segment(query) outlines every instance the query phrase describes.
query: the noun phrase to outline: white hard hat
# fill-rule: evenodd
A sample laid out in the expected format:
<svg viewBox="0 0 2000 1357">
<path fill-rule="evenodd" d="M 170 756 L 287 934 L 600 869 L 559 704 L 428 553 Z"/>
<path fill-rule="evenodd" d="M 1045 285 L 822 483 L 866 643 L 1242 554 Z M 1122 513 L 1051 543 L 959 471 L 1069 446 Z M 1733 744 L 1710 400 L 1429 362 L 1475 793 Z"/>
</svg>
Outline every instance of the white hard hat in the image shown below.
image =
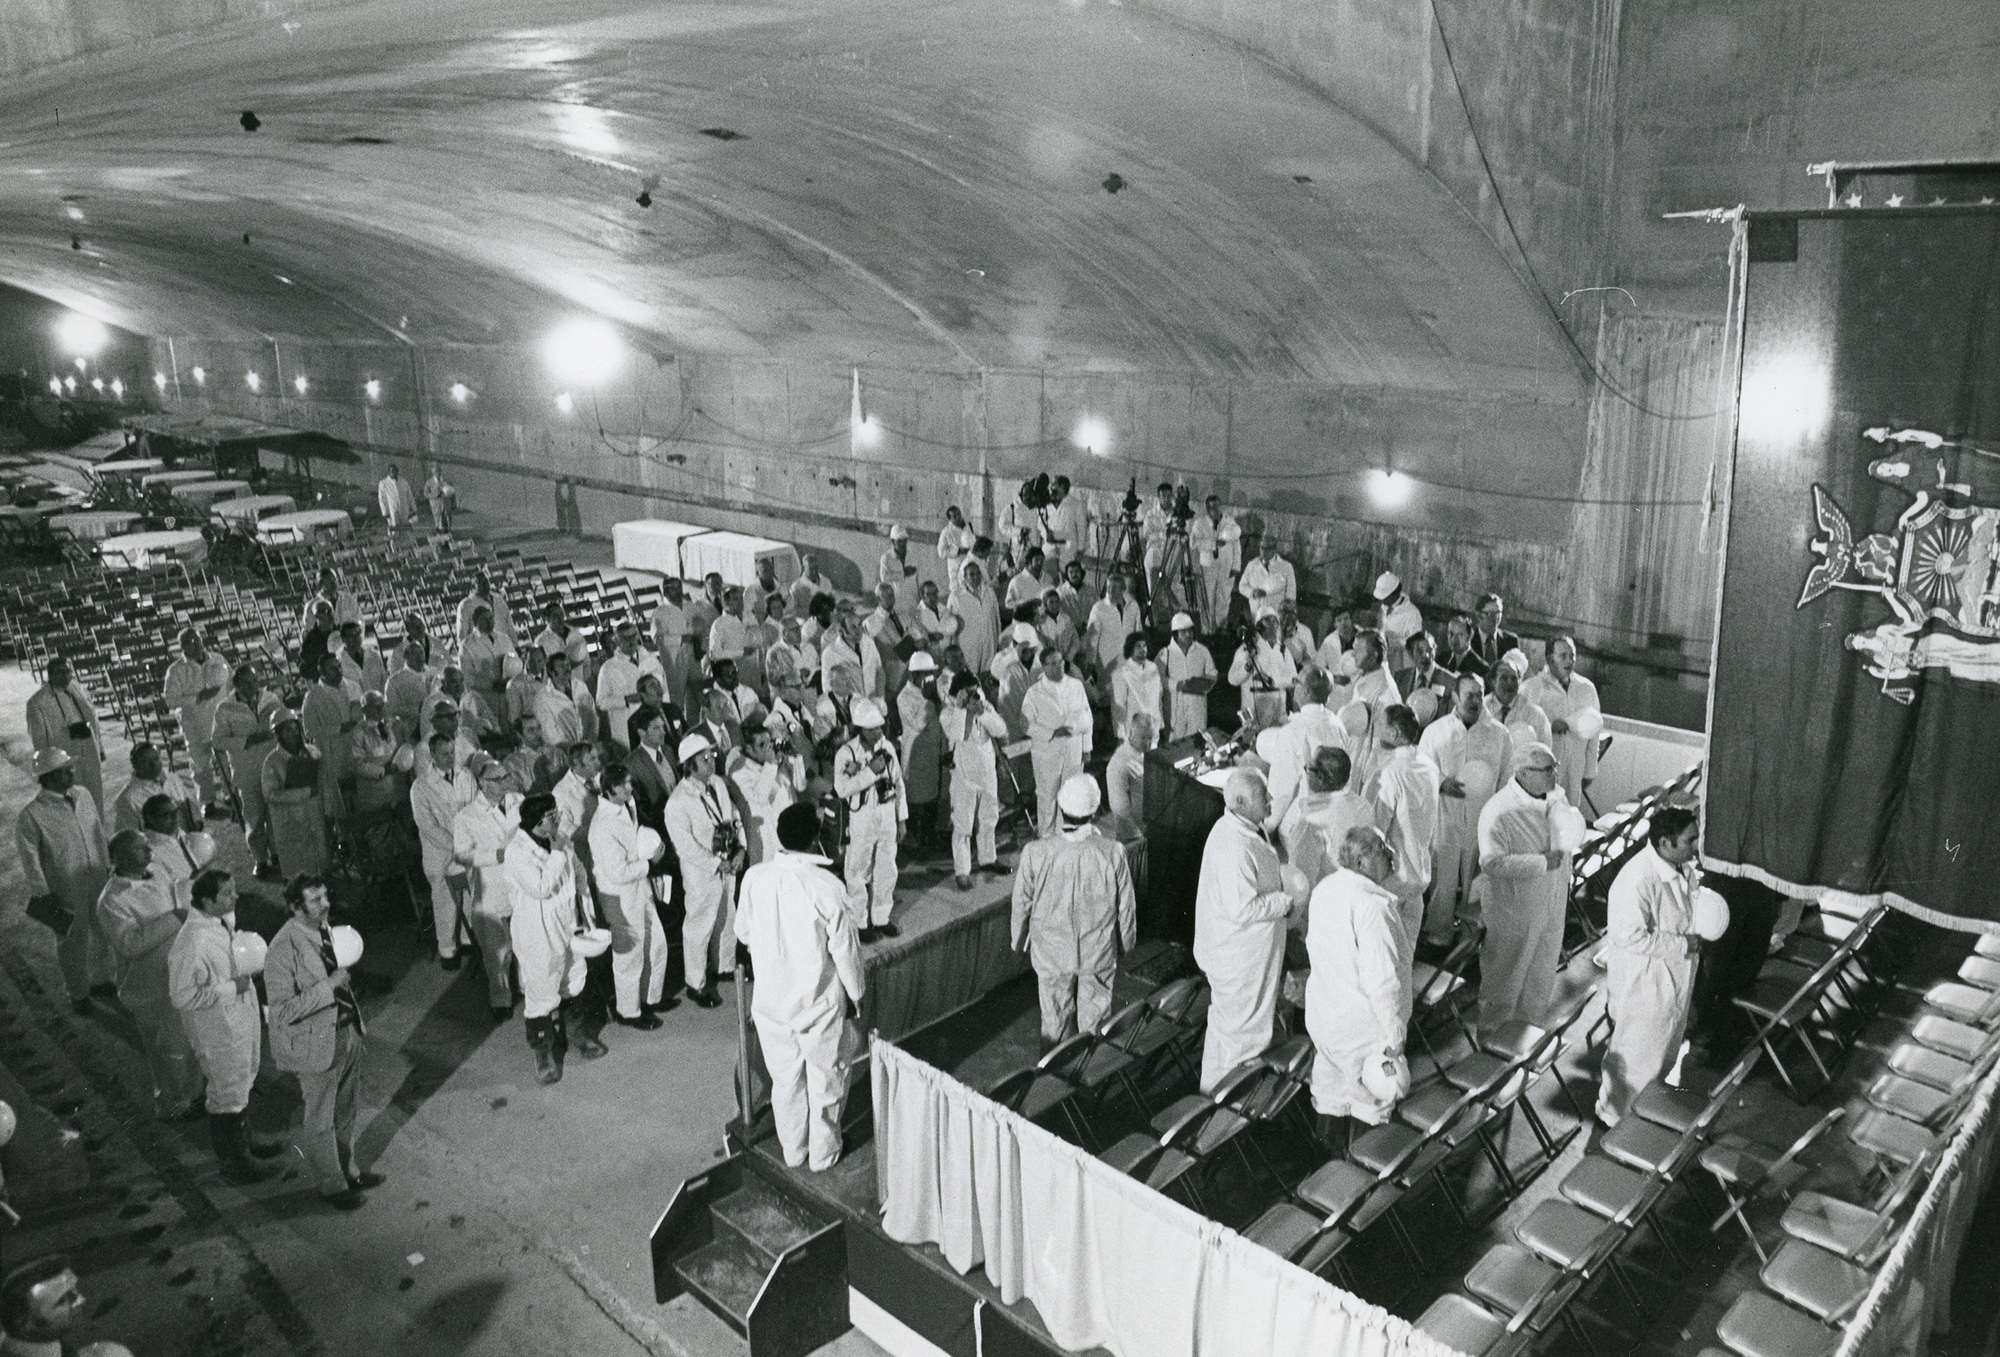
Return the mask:
<svg viewBox="0 0 2000 1357">
<path fill-rule="evenodd" d="M 1058 807 L 1064 815 L 1077 819 L 1085 819 L 1095 814 L 1101 802 L 1101 793 L 1095 780 L 1087 774 L 1078 773 L 1071 776 L 1062 783 L 1057 796 Z"/>
<path fill-rule="evenodd" d="M 1364 1061 L 1361 1080 L 1365 1091 L 1380 1104 L 1395 1104 L 1410 1092 L 1411 1078 L 1408 1063 L 1404 1055 L 1398 1052 L 1394 1055 L 1371 1055 Z"/>
<path fill-rule="evenodd" d="M 707 735 L 696 731 L 684 737 L 678 747 L 678 761 L 684 764 L 700 753 L 714 751 L 715 747 Z"/>
<path fill-rule="evenodd" d="M 907 665 L 908 672 L 912 674 L 935 672 L 938 668 L 937 661 L 926 651 L 918 651 L 911 656 Z"/>
<path fill-rule="evenodd" d="M 664 854 L 664 842 L 657 831 L 641 826 L 637 833 L 636 842 L 641 856 L 650 861 L 656 861 Z"/>
<path fill-rule="evenodd" d="M 1694 892 L 1692 903 L 1695 930 L 1704 940 L 1713 941 L 1722 937 L 1730 925 L 1730 911 L 1727 903 L 1721 895 L 1711 888 L 1701 887 Z"/>
<path fill-rule="evenodd" d="M 1588 830 L 1587 822 L 1581 811 L 1566 801 L 1558 801 L 1548 809 L 1553 847 L 1565 853 L 1573 853 L 1581 849 Z"/>
<path fill-rule="evenodd" d="M 1515 670 L 1519 677 L 1525 678 L 1528 674 L 1529 662 L 1524 652 L 1517 647 L 1509 650 L 1500 657 L 1500 663 L 1504 664 Z"/>
<path fill-rule="evenodd" d="M 878 729 L 884 726 L 885 718 L 880 706 L 872 699 L 863 697 L 855 699 L 851 708 L 851 718 L 854 725 L 861 729 Z"/>
<path fill-rule="evenodd" d="M 1178 612 L 1171 618 L 1170 631 L 1179 631 L 1183 629 L 1193 629 L 1195 625 L 1194 619 L 1185 612 Z"/>
<path fill-rule="evenodd" d="M 250 931 L 236 931 L 231 936 L 230 944 L 234 975 L 239 977 L 256 975 L 262 973 L 267 960 L 268 945 L 260 935 Z"/>
<path fill-rule="evenodd" d="M 900 541 L 907 540 L 909 535 L 906 529 L 898 522 L 890 528 L 888 535 L 890 541 Z"/>
<path fill-rule="evenodd" d="M 347 925 L 337 925 L 329 929 L 337 963 L 341 968 L 351 968 L 361 959 L 364 949 L 363 938 L 356 929 Z"/>
<path fill-rule="evenodd" d="M 1393 572 L 1385 571 L 1378 576 L 1373 589 L 1373 597 L 1379 601 L 1385 601 L 1394 595 L 1401 587 L 1400 578 Z"/>
<path fill-rule="evenodd" d="M 1009 640 L 1014 643 L 1021 644 L 1039 644 L 1041 639 L 1039 634 L 1033 625 L 1025 622 L 1016 622 L 1009 631 Z"/>
<path fill-rule="evenodd" d="M 1570 723 L 1574 732 L 1583 740 L 1594 740 L 1604 729 L 1604 718 L 1602 712 L 1595 708 L 1587 708 L 1577 713 Z"/>
<path fill-rule="evenodd" d="M 37 752 L 34 759 L 34 773 L 39 777 L 70 766 L 73 761 L 67 751 L 58 747 L 52 747 Z"/>
<path fill-rule="evenodd" d="M 573 945 L 578 955 L 585 958 L 593 958 L 601 955 L 608 950 L 613 939 L 609 928 L 578 928 L 573 937 Z"/>
<path fill-rule="evenodd" d="M 213 836 L 205 832 L 195 831 L 186 836 L 185 845 L 188 853 L 197 869 L 204 868 L 215 858 L 217 851 L 217 843 Z"/>
<path fill-rule="evenodd" d="M 509 680 L 521 676 L 524 672 L 523 662 L 519 655 L 510 652 L 504 655 L 501 662 L 501 674 L 503 678 Z"/>
</svg>

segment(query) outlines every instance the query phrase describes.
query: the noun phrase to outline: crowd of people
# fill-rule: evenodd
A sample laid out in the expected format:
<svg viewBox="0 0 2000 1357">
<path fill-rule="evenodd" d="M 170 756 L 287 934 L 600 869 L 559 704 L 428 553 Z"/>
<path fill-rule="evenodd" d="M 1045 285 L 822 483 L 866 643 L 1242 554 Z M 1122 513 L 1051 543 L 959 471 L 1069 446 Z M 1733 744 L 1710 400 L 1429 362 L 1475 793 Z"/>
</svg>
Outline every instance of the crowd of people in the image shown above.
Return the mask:
<svg viewBox="0 0 2000 1357">
<path fill-rule="evenodd" d="M 859 599 L 835 590 L 810 552 L 784 584 L 767 559 L 749 584 L 667 579 L 652 614 L 609 619 L 591 638 L 556 605 L 531 622 L 482 574 L 437 636 L 413 613 L 384 655 L 354 595 L 329 568 L 306 605 L 288 672 L 220 659 L 192 629 L 162 681 L 192 761 L 185 779 L 137 745 L 129 784 L 104 810 L 103 737 L 92 703 L 58 657 L 28 707 L 41 790 L 17 828 L 32 893 L 68 911 L 61 970 L 79 1012 L 106 982 L 142 1021 L 161 1113 L 207 1112 L 218 1156 L 235 1177 L 258 1177 L 260 1147 L 241 1128 L 263 1017 L 231 919 L 236 884 L 216 864 L 209 817 L 234 811 L 258 877 L 281 882 L 295 918 L 262 960 L 276 1062 L 308 1079 L 306 1147 L 328 1199 L 355 1206 L 368 1183 L 351 1166 L 354 1074 L 366 1029 L 327 929 L 327 880 L 365 858 L 404 853 L 426 882 L 438 965 L 476 965 L 495 1021 L 521 1013 L 538 1080 L 559 1082 L 567 1056 L 601 1058 L 606 1024 L 656 1032 L 679 1002 L 715 1008 L 743 941 L 761 973 L 754 1013 L 775 1082 L 787 1159 L 824 1167 L 838 1017 L 862 998 L 858 947 L 893 937 L 901 861 L 947 850 L 959 890 L 981 873 L 1013 877 L 1016 943 L 1040 973 L 1045 1042 L 1095 1026 L 1136 929 L 1131 875 L 1118 841 L 1141 833 L 1146 752 L 1159 742 L 1203 736 L 1240 756 L 1201 874 L 1194 956 L 1215 987 L 1203 1085 L 1271 1041 L 1287 926 L 1302 928 L 1314 964 L 1305 1020 L 1322 1050 L 1315 1100 L 1327 1115 L 1383 1116 L 1380 1065 L 1396 1066 L 1417 947 L 1443 943 L 1484 893 L 1483 1024 L 1547 1014 L 1569 870 L 1551 807 L 1576 805 L 1594 773 L 1599 701 L 1563 639 L 1534 675 L 1496 595 L 1434 634 L 1393 573 L 1382 574 L 1365 609 L 1339 609 L 1319 636 L 1300 619 L 1297 572 L 1262 534 L 1243 562 L 1244 531 L 1213 496 L 1200 510 L 1164 485 L 1124 560 L 1086 569 L 1088 521 L 1060 478 L 1038 506 L 1010 505 L 996 543 L 949 509 L 924 578 L 898 525 Z M 1034 839 L 1014 870 L 1001 859 L 998 826 L 1010 808 Z M 384 515 L 407 523 L 416 496 L 387 477 Z M 803 936 L 788 900 L 814 901 Z M 1175 608 L 1155 650 L 1163 589 Z"/>
</svg>

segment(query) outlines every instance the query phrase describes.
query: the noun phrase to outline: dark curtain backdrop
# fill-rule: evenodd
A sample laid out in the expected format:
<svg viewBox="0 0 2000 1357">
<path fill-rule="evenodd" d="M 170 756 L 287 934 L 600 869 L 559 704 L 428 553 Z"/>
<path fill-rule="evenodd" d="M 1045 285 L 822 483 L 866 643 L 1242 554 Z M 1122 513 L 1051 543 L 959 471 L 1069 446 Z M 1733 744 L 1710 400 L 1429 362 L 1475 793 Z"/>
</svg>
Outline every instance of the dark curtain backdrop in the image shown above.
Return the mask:
<svg viewBox="0 0 2000 1357">
<path fill-rule="evenodd" d="M 1741 418 L 1730 485 L 1728 536 L 1712 692 L 1704 851 L 1712 866 L 1807 896 L 1828 889 L 1876 895 L 1937 921 L 2000 921 L 2000 626 L 2000 568 L 1995 568 L 1994 525 L 2000 518 L 2000 456 L 2000 430 L 2000 211 L 1941 208 L 1752 220 L 1746 289 Z M 1949 508 L 1986 507 L 1995 512 L 1904 525 L 1920 489 Z M 1885 588 L 1926 610 L 1923 629 L 1904 637 L 1883 629 L 1898 617 Z M 1855 642 L 1917 644 L 1917 665 L 1883 664 L 1855 646 Z M 1869 439 L 1868 429 L 1921 430 L 1948 444 Z M 1933 605 L 1955 612 L 1949 623 L 1927 615 Z M 1902 463 L 1870 476 L 1873 462 Z"/>
</svg>

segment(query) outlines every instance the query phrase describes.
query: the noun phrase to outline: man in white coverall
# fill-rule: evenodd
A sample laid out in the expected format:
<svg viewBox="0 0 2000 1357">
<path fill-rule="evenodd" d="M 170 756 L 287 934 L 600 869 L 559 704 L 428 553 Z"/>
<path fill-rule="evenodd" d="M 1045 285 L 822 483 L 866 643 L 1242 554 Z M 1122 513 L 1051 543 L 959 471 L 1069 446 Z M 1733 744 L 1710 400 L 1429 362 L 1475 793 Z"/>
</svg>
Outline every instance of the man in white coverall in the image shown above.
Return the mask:
<svg viewBox="0 0 2000 1357">
<path fill-rule="evenodd" d="M 1480 960 L 1479 1028 L 1486 1033 L 1515 1018 L 1538 1026 L 1546 1020 L 1553 1002 L 1571 873 L 1571 856 L 1556 846 L 1550 816 L 1557 775 L 1554 755 L 1545 744 L 1528 743 L 1513 750 L 1514 778 L 1484 806 L 1477 825 L 1481 868 L 1488 881 L 1482 917 L 1486 929 Z"/>
<path fill-rule="evenodd" d="M 1036 788 L 1036 816 L 1039 833 L 1045 838 L 1056 832 L 1058 814 L 1057 795 L 1068 778 L 1082 771 L 1093 741 L 1093 719 L 1087 694 L 1080 680 L 1068 674 L 1062 653 L 1050 645 L 1040 655 L 1040 676 L 1028 691 L 1022 705 L 1023 719 L 1031 741 L 1031 756 Z"/>
<path fill-rule="evenodd" d="M 1521 684 L 1521 695 L 1539 707 L 1548 719 L 1559 775 L 1559 783 L 1571 805 L 1582 808 L 1584 790 L 1596 776 L 1598 740 L 1595 735 L 1602 725 L 1601 704 L 1593 681 L 1575 672 L 1575 643 L 1567 637 L 1554 639 L 1548 646 L 1546 668 Z"/>
<path fill-rule="evenodd" d="M 1092 822 L 1101 801 L 1097 783 L 1079 771 L 1064 782 L 1056 797 L 1062 825 L 1054 837 L 1035 840 L 1024 849 L 1013 881 L 1011 938 L 1014 950 L 1028 954 L 1038 979 L 1043 1050 L 1079 1031 L 1094 1032 L 1109 1012 L 1118 957 L 1136 945 L 1136 902 L 1123 846 L 1097 832 Z"/>
<path fill-rule="evenodd" d="M 1198 883 L 1193 957 L 1210 981 L 1212 995 L 1200 1076 L 1201 1091 L 1210 1092 L 1233 1067 L 1262 1053 L 1271 1044 L 1282 975 L 1286 921 L 1293 902 L 1282 885 L 1280 860 L 1261 827 L 1269 815 L 1269 795 L 1262 775 L 1252 769 L 1236 768 L 1224 784 L 1225 812 L 1206 839 Z"/>
<path fill-rule="evenodd" d="M 1399 1067 L 1407 1089 L 1407 1067 L 1401 1063 L 1412 1000 L 1409 972 L 1400 955 L 1399 901 L 1387 884 L 1395 871 L 1396 854 L 1377 829 L 1363 825 L 1349 829 L 1338 847 L 1340 866 L 1316 885 L 1310 899 L 1306 941 L 1312 965 L 1305 992 L 1306 1027 L 1316 1050 L 1310 1088 L 1314 1107 L 1323 1119 L 1351 1118 L 1373 1126 L 1386 1123 L 1394 1107 L 1381 1067 Z M 1323 1137 L 1336 1147 L 1344 1147 L 1346 1138 L 1322 1121 Z"/>
<path fill-rule="evenodd" d="M 735 924 L 735 936 L 750 952 L 754 983 L 751 1011 L 771 1081 L 774 1122 L 786 1164 L 820 1173 L 837 1163 L 841 1148 L 839 1121 L 844 1091 L 838 1057 L 843 1018 L 858 1011 L 865 988 L 857 931 L 846 910 L 844 890 L 817 852 L 818 816 L 812 805 L 788 806 L 778 817 L 779 854 L 745 872 Z"/>
<path fill-rule="evenodd" d="M 1378 808 L 1351 785 L 1351 761 L 1345 750 L 1334 744 L 1318 748 L 1306 772 L 1305 791 L 1293 801 L 1280 826 L 1279 838 L 1289 865 L 1299 870 L 1310 888 L 1337 869 L 1340 849 L 1349 830 L 1358 826 L 1377 826 Z"/>
<path fill-rule="evenodd" d="M 1405 970 L 1414 961 L 1414 945 L 1424 917 L 1424 898 L 1429 886 L 1439 815 L 1440 774 L 1431 759 L 1416 747 L 1422 732 L 1412 710 L 1399 702 L 1381 712 L 1379 745 L 1383 756 L 1374 780 L 1374 798 L 1381 812 L 1380 823 L 1398 861 L 1395 875 L 1386 883 L 1400 901 Z"/>
<path fill-rule="evenodd" d="M 893 743 L 884 737 L 884 712 L 874 699 L 856 698 L 850 712 L 857 733 L 835 755 L 834 791 L 844 799 L 849 813 L 845 874 L 848 910 L 864 943 L 899 934 L 891 919 L 898 873 L 896 852 L 909 812 L 900 764 Z"/>
<path fill-rule="evenodd" d="M 504 872 L 513 905 L 509 931 L 521 982 L 527 1041 L 535 1055 L 538 1082 L 549 1085 L 562 1079 L 562 1051 L 571 1044 L 586 1061 L 606 1055 L 608 1048 L 597 1038 L 600 1027 L 584 998 L 587 959 L 578 946 L 578 928 L 591 917 L 579 866 L 570 843 L 560 837 L 558 812 L 553 796 L 538 793 L 519 802 L 519 828 L 505 849 Z"/>
<path fill-rule="evenodd" d="M 956 886 L 963 891 L 973 888 L 975 832 L 979 870 L 997 874 L 1002 872 L 995 843 L 998 819 L 997 750 L 1007 734 L 1004 721 L 987 702 L 977 677 L 962 671 L 952 680 L 950 698 L 939 719 L 943 735 L 953 760 L 949 792 L 952 812 L 952 849 Z"/>
<path fill-rule="evenodd" d="M 732 935 L 731 920 L 736 878 L 745 858 L 743 829 L 727 784 L 716 770 L 716 747 L 706 735 L 693 732 L 682 739 L 678 752 L 684 773 L 665 806 L 664 822 L 681 866 L 685 916 L 683 926 L 683 968 L 688 1000 L 700 1008 L 715 1008 L 722 1002 L 716 991 L 713 966 L 721 961 L 715 955 L 721 938 Z"/>
<path fill-rule="evenodd" d="M 1480 813 L 1512 763 L 1513 736 L 1485 708 L 1483 681 L 1473 674 L 1457 679 L 1454 708 L 1425 728 L 1418 747 L 1435 762 L 1441 775 L 1439 825 L 1433 852 L 1431 897 L 1424 918 L 1423 935 L 1433 943 L 1449 939 L 1456 914 L 1463 908 L 1478 866 L 1477 826 Z"/>
<path fill-rule="evenodd" d="M 586 836 L 600 907 L 613 936 L 611 965 L 615 997 L 614 1019 L 622 1026 L 654 1031 L 663 1024 L 654 1011 L 662 1003 L 669 952 L 664 927 L 656 911 L 652 871 L 666 850 L 662 836 L 636 823 L 629 769 L 614 763 L 600 774 L 599 802 Z"/>
<path fill-rule="evenodd" d="M 429 741 L 433 756 L 416 777 L 411 786 L 410 803 L 419 838 L 422 867 L 429 886 L 437 954 L 444 969 L 455 970 L 461 965 L 458 949 L 462 917 L 462 895 L 467 885 L 463 869 L 454 862 L 454 823 L 458 814 L 478 793 L 474 775 L 465 768 L 452 766 L 454 736 L 434 734 Z"/>
<path fill-rule="evenodd" d="M 1691 1004 L 1699 947 L 1693 909 L 1699 829 L 1693 810 L 1668 806 L 1652 814 L 1647 845 L 1622 868 L 1610 889 L 1607 914 L 1607 1004 L 1613 1026 L 1604 1061 L 1596 1113 L 1607 1126 L 1616 1125 L 1643 1089 L 1675 1064 L 1684 1036 Z"/>
</svg>

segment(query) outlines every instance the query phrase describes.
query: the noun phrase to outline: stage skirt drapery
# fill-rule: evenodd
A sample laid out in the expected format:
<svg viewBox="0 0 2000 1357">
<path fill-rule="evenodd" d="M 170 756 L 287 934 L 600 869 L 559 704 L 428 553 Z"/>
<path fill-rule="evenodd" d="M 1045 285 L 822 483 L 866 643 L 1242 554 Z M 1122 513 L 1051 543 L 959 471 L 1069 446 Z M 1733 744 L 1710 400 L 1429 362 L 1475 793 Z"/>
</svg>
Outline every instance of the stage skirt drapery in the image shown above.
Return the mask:
<svg viewBox="0 0 2000 1357">
<path fill-rule="evenodd" d="M 878 1182 L 887 1235 L 906 1244 L 934 1244 L 959 1272 L 982 1266 L 1004 1302 L 1031 1301 L 1056 1344 L 1072 1350 L 1100 1347 L 1122 1357 L 1441 1357 L 1452 1352 L 1398 1318 L 1304 1271 L 1124 1175 L 880 1039 L 871 1054 Z"/>
</svg>

